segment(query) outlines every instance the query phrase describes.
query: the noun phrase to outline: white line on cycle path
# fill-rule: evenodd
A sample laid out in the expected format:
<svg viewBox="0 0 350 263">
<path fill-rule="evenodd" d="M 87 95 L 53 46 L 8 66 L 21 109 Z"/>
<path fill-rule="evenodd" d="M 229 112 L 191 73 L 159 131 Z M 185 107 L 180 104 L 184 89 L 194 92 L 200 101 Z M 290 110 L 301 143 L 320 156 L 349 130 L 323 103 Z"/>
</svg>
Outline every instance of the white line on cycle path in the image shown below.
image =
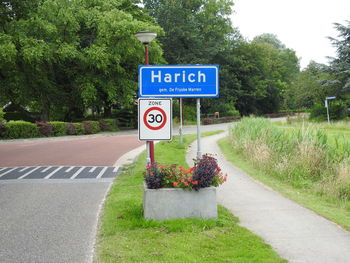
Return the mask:
<svg viewBox="0 0 350 263">
<path fill-rule="evenodd" d="M 216 143 L 217 140 L 225 136 L 225 134 L 218 135 L 202 138 L 202 152 L 215 154 L 220 166 L 224 172 L 229 174 L 227 182 L 220 187 L 217 194 L 218 202 L 228 208 L 235 216 L 239 217 L 241 225 L 249 229 L 263 238 L 283 257 L 293 263 L 350 263 L 350 233 L 339 227 L 335 224 L 307 209 L 295 203 L 251 178 L 248 175 L 225 160 L 221 153 Z M 187 155 L 187 162 L 192 165 L 191 161 L 196 155 L 196 141 L 191 146 L 190 151 Z"/>
</svg>

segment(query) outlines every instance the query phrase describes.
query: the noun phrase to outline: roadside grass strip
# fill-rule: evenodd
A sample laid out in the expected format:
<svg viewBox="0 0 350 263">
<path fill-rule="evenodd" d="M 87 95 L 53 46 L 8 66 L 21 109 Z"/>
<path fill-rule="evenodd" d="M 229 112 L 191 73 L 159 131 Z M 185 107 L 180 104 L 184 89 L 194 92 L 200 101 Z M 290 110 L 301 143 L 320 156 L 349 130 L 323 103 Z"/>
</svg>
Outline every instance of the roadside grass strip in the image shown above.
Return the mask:
<svg viewBox="0 0 350 263">
<path fill-rule="evenodd" d="M 322 153 L 329 153 L 325 160 L 328 161 L 333 159 L 323 170 L 315 166 L 316 172 L 310 173 L 313 177 L 318 170 L 322 173 L 319 178 L 313 179 L 303 170 L 300 171 L 300 176 L 296 177 L 291 176 L 294 166 L 283 163 L 300 157 L 298 154 L 290 154 L 291 158 L 269 158 L 273 161 L 276 160 L 279 162 L 273 163 L 267 161 L 261 157 L 266 155 L 261 154 L 253 159 L 251 152 L 245 152 L 244 149 L 234 149 L 232 138 L 228 137 L 220 140 L 219 145 L 221 150 L 227 159 L 229 161 L 256 179 L 290 199 L 326 218 L 334 222 L 346 230 L 350 231 L 350 200 L 348 197 L 350 186 L 350 174 L 340 177 L 336 173 L 349 160 L 346 156 L 350 151 L 343 151 L 343 147 L 348 148 L 349 138 L 347 138 L 336 146 L 332 137 L 327 132 L 321 139 L 326 138 L 324 144 Z M 259 132 L 265 132 L 259 128 L 256 136 L 261 143 L 256 145 L 255 152 L 259 152 L 264 144 L 265 146 L 265 152 L 269 152 L 266 146 L 261 138 L 263 137 Z M 299 136 L 298 129 L 294 130 L 294 126 L 284 132 L 290 138 L 293 136 Z M 287 146 L 289 142 L 276 139 L 273 141 L 275 148 Z M 274 169 L 283 165 L 290 168 L 285 169 L 283 173 L 277 173 Z M 301 159 L 301 157 L 299 162 L 303 164 L 302 169 L 307 165 L 307 158 Z M 242 134 L 247 134 L 251 132 L 246 128 Z M 249 142 L 247 139 L 244 144 L 249 146 Z M 246 138 L 239 137 L 242 142 Z M 239 139 L 235 138 L 235 146 Z M 312 152 L 305 157 L 312 156 Z M 312 130 L 316 135 L 322 132 L 317 133 Z M 344 161 L 337 161 L 342 159 L 343 157 Z M 338 194 L 343 192 L 343 196 Z"/>
<path fill-rule="evenodd" d="M 107 197 L 100 220 L 96 244 L 95 262 L 231 262 L 244 263 L 252 262 L 256 263 L 263 262 L 288 262 L 283 259 L 267 244 L 260 238 L 246 229 L 239 226 L 239 220 L 231 214 L 228 210 L 221 206 L 218 207 L 219 216 L 217 220 L 189 219 L 182 219 L 159 221 L 147 220 L 143 219 L 142 201 L 143 187 L 143 174 L 145 167 L 145 152 L 139 156 L 137 161 L 117 177 Z M 161 164 L 171 164 L 176 163 L 185 167 L 186 165 L 185 157 L 187 146 L 196 139 L 196 135 L 185 135 L 184 144 L 180 145 L 176 136 L 171 142 L 161 142 L 156 145 L 156 161 Z M 216 134 L 212 132 L 203 135 L 211 135 Z"/>
</svg>

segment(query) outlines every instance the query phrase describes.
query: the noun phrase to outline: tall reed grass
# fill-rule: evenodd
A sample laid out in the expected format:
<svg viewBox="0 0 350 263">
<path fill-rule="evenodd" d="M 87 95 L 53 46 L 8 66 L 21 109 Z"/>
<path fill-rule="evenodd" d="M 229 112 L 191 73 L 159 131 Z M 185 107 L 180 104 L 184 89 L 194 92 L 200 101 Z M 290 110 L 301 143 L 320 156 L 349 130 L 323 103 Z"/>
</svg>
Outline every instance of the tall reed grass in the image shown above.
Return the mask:
<svg viewBox="0 0 350 263">
<path fill-rule="evenodd" d="M 326 130 L 319 128 L 312 124 L 303 123 L 300 128 L 283 129 L 262 118 L 243 118 L 240 123 L 230 128 L 230 140 L 235 151 L 242 153 L 256 168 L 263 170 L 267 173 L 289 183 L 298 188 L 303 188 L 316 191 L 319 194 L 329 197 L 344 200 L 350 200 L 350 138 L 343 135 L 330 135 Z"/>
</svg>

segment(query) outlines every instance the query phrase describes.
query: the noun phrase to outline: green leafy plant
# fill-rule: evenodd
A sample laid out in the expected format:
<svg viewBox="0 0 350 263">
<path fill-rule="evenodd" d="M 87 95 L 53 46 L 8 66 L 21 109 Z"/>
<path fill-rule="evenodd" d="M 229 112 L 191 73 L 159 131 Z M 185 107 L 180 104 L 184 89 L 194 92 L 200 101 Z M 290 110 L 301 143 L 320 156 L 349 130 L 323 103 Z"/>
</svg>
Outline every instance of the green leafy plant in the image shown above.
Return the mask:
<svg viewBox="0 0 350 263">
<path fill-rule="evenodd" d="M 1 107 L 0 110 L 0 121 L 1 123 L 4 119 L 4 113 Z"/>
<path fill-rule="evenodd" d="M 84 133 L 84 128 L 82 123 L 73 123 L 74 127 L 75 127 L 76 135 L 83 135 Z"/>
</svg>

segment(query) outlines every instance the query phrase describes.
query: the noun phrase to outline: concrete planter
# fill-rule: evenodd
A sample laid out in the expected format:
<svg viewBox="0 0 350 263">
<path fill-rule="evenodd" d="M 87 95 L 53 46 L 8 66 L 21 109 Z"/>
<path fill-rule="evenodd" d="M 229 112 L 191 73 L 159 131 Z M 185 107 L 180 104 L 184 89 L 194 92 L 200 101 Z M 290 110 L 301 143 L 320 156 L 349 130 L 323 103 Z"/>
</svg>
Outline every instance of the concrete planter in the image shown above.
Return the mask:
<svg viewBox="0 0 350 263">
<path fill-rule="evenodd" d="M 182 218 L 196 218 L 217 219 L 216 188 L 214 187 L 203 188 L 198 191 L 186 189 L 174 188 L 148 189 L 146 185 L 144 185 L 143 205 L 144 211 L 144 218 L 149 219 L 160 220 Z"/>
</svg>

